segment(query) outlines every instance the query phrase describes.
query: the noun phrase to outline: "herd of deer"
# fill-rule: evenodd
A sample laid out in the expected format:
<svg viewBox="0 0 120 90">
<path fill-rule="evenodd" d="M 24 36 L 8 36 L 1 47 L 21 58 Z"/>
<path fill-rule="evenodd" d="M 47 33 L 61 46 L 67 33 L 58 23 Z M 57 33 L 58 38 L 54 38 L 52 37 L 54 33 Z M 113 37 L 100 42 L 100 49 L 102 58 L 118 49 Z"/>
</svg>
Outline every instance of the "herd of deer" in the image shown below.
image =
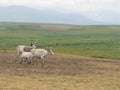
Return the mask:
<svg viewBox="0 0 120 90">
<path fill-rule="evenodd" d="M 44 49 L 38 48 L 33 44 L 32 45 L 32 42 L 30 46 L 21 45 L 17 46 L 16 50 L 17 48 L 17 54 L 15 62 L 19 61 L 20 64 L 26 61 L 27 61 L 27 63 L 35 64 L 34 63 L 34 61 L 37 59 L 39 59 L 42 65 L 42 67 L 44 67 L 45 61 L 45 57 L 49 55 L 54 55 L 54 54 L 51 47 L 48 48 L 48 50 Z"/>
</svg>

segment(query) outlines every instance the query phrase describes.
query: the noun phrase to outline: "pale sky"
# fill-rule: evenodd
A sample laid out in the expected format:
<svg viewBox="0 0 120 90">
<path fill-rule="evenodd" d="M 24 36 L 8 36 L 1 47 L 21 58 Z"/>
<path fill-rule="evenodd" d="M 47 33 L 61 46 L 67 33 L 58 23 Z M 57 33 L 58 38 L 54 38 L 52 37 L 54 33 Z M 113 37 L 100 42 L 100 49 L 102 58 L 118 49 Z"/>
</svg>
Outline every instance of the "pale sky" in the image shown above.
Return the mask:
<svg viewBox="0 0 120 90">
<path fill-rule="evenodd" d="M 120 16 L 120 0 L 0 0 L 0 6 L 12 6 L 16 5 L 16 6 L 20 5 L 21 6 L 25 6 L 37 9 L 48 10 L 55 10 L 59 12 L 68 13 L 79 13 L 79 14 L 87 16 L 87 17 L 92 19 L 94 20 L 103 21 L 108 18 L 110 21 L 110 18 L 113 16 L 104 16 L 104 13 L 108 13 L 108 15 L 112 13 L 114 13 L 114 16 L 113 17 L 117 15 L 118 13 Z"/>
</svg>

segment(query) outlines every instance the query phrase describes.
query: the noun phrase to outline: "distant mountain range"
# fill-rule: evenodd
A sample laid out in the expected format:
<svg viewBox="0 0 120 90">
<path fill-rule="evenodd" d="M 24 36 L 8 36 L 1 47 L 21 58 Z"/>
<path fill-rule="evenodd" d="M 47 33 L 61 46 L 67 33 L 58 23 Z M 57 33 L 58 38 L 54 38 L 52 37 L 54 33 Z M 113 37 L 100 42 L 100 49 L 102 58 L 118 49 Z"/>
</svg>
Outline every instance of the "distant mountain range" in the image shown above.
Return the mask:
<svg viewBox="0 0 120 90">
<path fill-rule="evenodd" d="M 0 22 L 33 22 L 48 23 L 55 23 L 70 24 L 88 25 L 90 25 L 103 24 L 100 22 L 94 21 L 83 16 L 79 14 L 75 14 L 61 13 L 56 11 L 46 10 L 39 10 L 35 9 L 22 6 L 10 6 L 8 7 L 0 7 Z"/>
</svg>

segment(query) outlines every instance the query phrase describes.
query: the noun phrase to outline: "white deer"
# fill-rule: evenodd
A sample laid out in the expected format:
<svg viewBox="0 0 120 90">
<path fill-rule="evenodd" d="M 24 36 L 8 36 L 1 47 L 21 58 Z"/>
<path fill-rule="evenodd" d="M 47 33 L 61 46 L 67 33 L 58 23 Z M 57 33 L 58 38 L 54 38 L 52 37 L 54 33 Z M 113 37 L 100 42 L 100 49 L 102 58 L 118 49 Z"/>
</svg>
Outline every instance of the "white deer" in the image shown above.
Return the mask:
<svg viewBox="0 0 120 90">
<path fill-rule="evenodd" d="M 33 44 L 31 42 L 31 46 L 29 46 L 21 45 L 17 46 L 16 51 L 17 49 L 17 54 L 15 62 L 18 61 L 19 56 L 23 53 L 21 52 L 29 52 L 33 49 L 38 48 Z"/>
<path fill-rule="evenodd" d="M 43 60 L 41 61 L 42 65 L 42 67 L 44 67 L 45 61 L 45 57 L 47 57 L 49 55 L 54 55 L 54 53 L 50 47 L 48 50 L 42 49 L 32 49 L 31 52 L 22 52 L 20 64 L 21 63 L 25 60 L 22 59 L 27 59 L 29 63 L 30 61 L 32 65 L 33 64 L 34 64 L 35 57 L 36 58 Z"/>
</svg>

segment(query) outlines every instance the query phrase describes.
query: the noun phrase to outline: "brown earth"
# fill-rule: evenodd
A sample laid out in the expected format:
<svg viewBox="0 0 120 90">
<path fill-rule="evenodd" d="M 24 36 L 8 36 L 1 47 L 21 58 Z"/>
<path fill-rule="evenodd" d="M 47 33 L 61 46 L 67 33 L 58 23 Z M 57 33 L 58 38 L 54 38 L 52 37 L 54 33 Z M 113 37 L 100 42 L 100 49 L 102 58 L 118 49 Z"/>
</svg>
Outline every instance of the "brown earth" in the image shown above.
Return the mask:
<svg viewBox="0 0 120 90">
<path fill-rule="evenodd" d="M 67 75 L 71 75 L 88 74 L 104 74 L 109 72 L 116 73 L 120 71 L 120 61 L 118 60 L 119 61 L 113 60 L 102 60 L 82 58 L 72 57 L 74 58 L 70 57 L 66 56 L 68 57 L 63 56 L 65 57 L 60 56 L 62 57 L 55 55 L 56 56 L 51 56 L 47 57 L 46 62 L 44 68 L 41 67 L 41 63 L 39 61 L 37 65 L 32 65 L 28 64 L 25 62 L 21 64 L 19 64 L 19 61 L 15 63 L 14 61 L 15 59 L 16 54 L 14 53 L 0 53 L 0 73 L 5 73 L 19 75 L 25 75 L 36 74 L 34 75 L 39 74 L 48 74 Z"/>
<path fill-rule="evenodd" d="M 20 62 L 14 62 L 16 54 L 17 53 L 0 53 L 0 76 L 0 80 L 3 80 L 1 77 L 7 78 L 12 76 L 23 77 L 34 76 L 35 79 L 35 76 L 37 81 L 38 76 L 43 77 L 45 80 L 44 76 L 45 77 L 47 78 L 45 82 L 43 79 L 38 80 L 40 81 L 39 82 L 43 83 L 48 87 L 50 87 L 52 88 L 50 89 L 46 89 L 44 90 L 89 90 L 108 90 L 106 89 L 113 90 L 119 90 L 120 88 L 120 61 L 118 60 L 107 60 L 83 57 L 66 56 L 62 56 L 56 55 L 47 57 L 46 62 L 44 68 L 42 68 L 40 63 L 39 63 L 36 65 L 32 65 L 28 64 L 25 62 L 21 64 L 18 63 Z M 60 89 L 59 87 L 64 84 L 62 83 L 65 82 L 66 82 L 68 86 L 69 84 L 71 85 L 69 88 L 67 86 L 63 86 L 64 89 Z M 70 80 L 70 77 L 73 77 L 72 81 L 76 81 L 75 82 L 78 86 L 74 87 L 74 84 L 70 84 L 71 83 L 74 83 L 68 80 Z M 29 88 L 24 87 L 24 88 L 17 90 L 27 90 L 27 89 L 32 90 L 29 85 Z M 98 88 L 99 86 L 100 84 L 103 89 Z M 0 82 L 0 86 L 1 84 L 1 82 L 3 83 L 5 81 L 2 81 Z M 4 86 L 5 86 L 8 81 L 7 80 Z M 46 82 L 50 84 L 48 85 L 46 85 Z M 55 79 L 55 82 L 51 81 Z M 96 87 L 95 87 L 91 85 L 96 85 Z M 3 87 L 0 87 L 3 90 L 4 90 Z M 52 87 L 51 87 L 51 83 L 53 85 Z M 12 88 L 14 87 L 17 88 L 14 85 Z M 27 78 L 28 82 L 30 81 Z M 84 86 L 80 86 L 84 84 Z M 13 77 L 12 80 L 14 80 Z M 37 87 L 36 85 L 35 89 Z M 40 90 L 38 89 L 37 89 L 35 90 Z M 4 89 L 7 90 L 9 89 Z M 24 81 L 25 79 L 22 81 Z M 19 82 L 21 82 L 20 80 Z M 50 83 L 48 82 L 52 82 Z M 14 89 L 16 90 L 18 89 Z M 92 86 L 89 86 L 90 85 Z M 109 87 L 111 88 L 108 88 Z M 82 89 L 79 89 L 80 88 Z"/>
</svg>

